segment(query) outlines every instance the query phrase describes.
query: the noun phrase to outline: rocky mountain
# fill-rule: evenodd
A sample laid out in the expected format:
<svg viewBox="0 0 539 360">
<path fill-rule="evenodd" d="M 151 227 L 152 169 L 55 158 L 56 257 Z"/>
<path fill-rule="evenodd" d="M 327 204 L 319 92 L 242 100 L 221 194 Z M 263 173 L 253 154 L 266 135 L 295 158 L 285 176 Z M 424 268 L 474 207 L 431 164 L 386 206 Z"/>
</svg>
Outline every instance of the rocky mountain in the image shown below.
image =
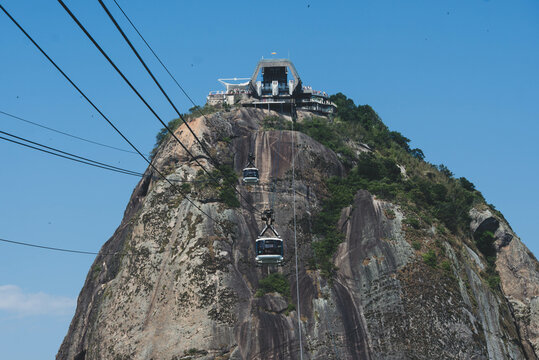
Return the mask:
<svg viewBox="0 0 539 360">
<path fill-rule="evenodd" d="M 104 245 L 89 272 L 78 299 L 76 312 L 56 359 L 300 359 L 300 323 L 303 359 L 537 359 L 539 352 L 539 263 L 515 234 L 500 213 L 487 204 L 469 181 L 453 178 L 447 168 L 427 165 L 397 132 L 361 133 L 360 129 L 375 129 L 358 114 L 362 128 L 350 126 L 348 131 L 362 137 L 346 137 L 346 130 L 332 137 L 329 129 L 347 123 L 346 110 L 339 106 L 340 119 L 321 118 L 302 111 L 293 130 L 291 118 L 266 110 L 247 108 L 222 109 L 204 117 L 190 116 L 190 125 L 221 165 L 216 169 L 184 125 L 178 126 L 174 133 L 221 182 L 213 183 L 172 137 L 163 138 L 152 161 L 175 186 L 170 185 L 149 168 L 133 192 L 119 228 Z M 284 240 L 285 260 L 283 267 L 255 265 L 255 240 L 263 225 L 258 212 L 273 205 L 275 212 L 275 226 Z M 244 186 L 236 179 L 253 151 L 260 174 L 260 185 Z M 295 195 L 298 283 L 295 264 L 293 179 Z M 387 146 L 373 140 L 388 135 Z M 182 196 L 185 192 L 200 210 Z M 230 189 L 233 183 L 242 196 Z"/>
</svg>

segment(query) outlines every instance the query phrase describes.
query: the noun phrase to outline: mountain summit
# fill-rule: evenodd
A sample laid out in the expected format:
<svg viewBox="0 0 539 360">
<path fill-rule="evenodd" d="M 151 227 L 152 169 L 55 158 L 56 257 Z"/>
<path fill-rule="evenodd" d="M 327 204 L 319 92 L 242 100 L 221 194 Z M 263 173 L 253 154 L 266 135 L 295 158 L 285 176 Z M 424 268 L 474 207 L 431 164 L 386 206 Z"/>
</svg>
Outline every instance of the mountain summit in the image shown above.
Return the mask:
<svg viewBox="0 0 539 360">
<path fill-rule="evenodd" d="M 78 300 L 76 312 L 56 359 L 300 359 L 300 349 L 305 359 L 537 359 L 539 353 L 539 263 L 511 229 L 503 217 L 466 178 L 455 178 L 449 169 L 424 162 L 421 150 L 408 147 L 409 139 L 388 129 L 369 106 L 357 106 L 340 93 L 328 99 L 337 107 L 337 114 L 317 114 L 299 109 L 293 118 L 268 109 L 219 105 L 204 107 L 205 116 L 188 115 L 188 124 L 211 154 L 207 153 L 180 121 L 171 122 L 176 136 L 208 171 L 204 172 L 173 137 L 160 133 L 152 162 L 168 178 L 168 183 L 149 167 L 134 190 L 119 227 L 102 248 L 88 274 Z M 256 265 L 255 242 L 264 224 L 259 213 L 271 207 L 275 213 L 274 225 L 284 243 L 284 265 Z M 251 153 L 259 173 L 259 184 L 242 185 L 240 177 Z"/>
</svg>

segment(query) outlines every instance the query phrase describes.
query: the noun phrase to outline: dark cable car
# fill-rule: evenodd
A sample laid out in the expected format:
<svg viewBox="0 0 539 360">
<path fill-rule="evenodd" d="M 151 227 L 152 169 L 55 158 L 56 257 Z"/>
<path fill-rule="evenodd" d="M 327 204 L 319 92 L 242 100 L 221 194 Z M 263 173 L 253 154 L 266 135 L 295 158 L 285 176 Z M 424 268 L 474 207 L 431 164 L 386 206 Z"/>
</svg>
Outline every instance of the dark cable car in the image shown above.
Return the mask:
<svg viewBox="0 0 539 360">
<path fill-rule="evenodd" d="M 245 184 L 258 184 L 259 182 L 259 173 L 257 168 L 255 167 L 254 162 L 254 157 L 251 152 L 249 155 L 249 161 L 247 165 L 243 170 L 243 175 L 242 182 Z"/>
<path fill-rule="evenodd" d="M 262 215 L 262 220 L 266 220 L 266 225 L 256 240 L 256 256 L 255 258 L 257 265 L 269 264 L 282 265 L 284 254 L 283 241 L 273 226 L 273 210 L 265 210 Z M 264 235 L 269 229 L 274 233 L 274 237 L 265 237 Z"/>
</svg>

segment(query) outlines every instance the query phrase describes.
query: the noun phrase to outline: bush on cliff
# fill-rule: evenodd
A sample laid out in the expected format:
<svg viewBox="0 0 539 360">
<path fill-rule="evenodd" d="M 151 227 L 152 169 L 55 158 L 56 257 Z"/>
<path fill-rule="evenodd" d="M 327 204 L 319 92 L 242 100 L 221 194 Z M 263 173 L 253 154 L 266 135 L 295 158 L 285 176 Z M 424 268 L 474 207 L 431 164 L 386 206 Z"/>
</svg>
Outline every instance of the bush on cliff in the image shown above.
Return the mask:
<svg viewBox="0 0 539 360">
<path fill-rule="evenodd" d="M 455 179 L 452 172 L 444 165 L 435 166 L 424 161 L 424 154 L 419 148 L 412 149 L 409 145 L 410 140 L 398 132 L 389 130 L 370 106 L 356 106 L 352 100 L 340 93 L 331 97 L 332 101 L 337 104 L 338 110 L 337 117 L 331 121 L 320 118 L 306 119 L 296 127 L 342 156 L 343 149 L 351 149 L 345 144 L 363 142 L 375 150 L 346 158 L 349 165 L 347 175 L 343 177 L 334 177 L 327 180 L 328 197 L 322 201 L 322 207 L 314 223 L 313 231 L 320 239 L 312 243 L 313 257 L 311 262 L 325 274 L 330 275 L 333 269 L 332 258 L 339 244 L 344 238 L 337 226 L 342 209 L 351 205 L 358 190 L 364 189 L 379 197 L 416 210 L 430 223 L 433 219 L 445 225 L 447 229 L 456 234 L 467 234 L 470 219 L 468 214 L 473 204 L 484 201 L 481 194 L 470 181 L 464 178 Z M 401 170 L 397 164 L 402 165 L 406 170 L 406 176 L 401 175 Z M 432 262 L 430 255 L 427 261 Z"/>
<path fill-rule="evenodd" d="M 219 106 L 212 106 L 207 104 L 203 107 L 197 106 L 190 108 L 188 113 L 182 115 L 185 120 L 189 121 L 193 118 L 201 116 L 207 116 L 218 111 L 223 108 Z M 150 160 L 156 155 L 159 148 L 171 135 L 167 129 L 163 126 L 156 135 L 156 141 L 154 146 L 150 153 Z M 176 118 L 169 121 L 167 126 L 173 133 L 183 122 L 180 118 Z"/>
<path fill-rule="evenodd" d="M 290 300 L 290 285 L 288 279 L 283 275 L 279 273 L 273 273 L 264 278 L 259 281 L 259 287 L 255 295 L 258 297 L 262 296 L 267 293 L 276 292 L 282 295 L 286 299 Z"/>
<path fill-rule="evenodd" d="M 222 164 L 217 167 L 219 168 L 213 170 L 208 174 L 202 170 L 199 170 L 195 179 L 197 181 L 194 183 L 195 191 L 203 198 L 200 200 L 210 200 L 222 202 L 231 208 L 236 208 L 241 205 L 234 187 L 237 185 L 238 177 L 233 168 L 230 165 Z"/>
</svg>

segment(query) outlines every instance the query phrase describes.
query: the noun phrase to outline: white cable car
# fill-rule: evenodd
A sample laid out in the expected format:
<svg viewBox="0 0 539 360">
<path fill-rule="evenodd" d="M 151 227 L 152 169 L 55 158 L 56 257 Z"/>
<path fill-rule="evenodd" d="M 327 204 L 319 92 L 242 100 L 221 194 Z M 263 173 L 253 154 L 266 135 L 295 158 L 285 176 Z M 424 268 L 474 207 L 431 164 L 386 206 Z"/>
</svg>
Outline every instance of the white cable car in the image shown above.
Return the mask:
<svg viewBox="0 0 539 360">
<path fill-rule="evenodd" d="M 256 257 L 255 259 L 258 265 L 268 264 L 272 264 L 279 265 L 282 263 L 284 254 L 283 247 L 283 242 L 281 238 L 277 237 L 259 237 L 256 241 Z"/>
<path fill-rule="evenodd" d="M 243 175 L 242 182 L 245 184 L 258 184 L 259 182 L 259 174 L 258 170 L 254 165 L 254 156 L 251 154 L 249 154 L 249 161 L 246 168 L 243 169 Z"/>
<path fill-rule="evenodd" d="M 243 180 L 242 180 L 244 184 L 258 184 L 259 182 L 259 174 L 258 169 L 253 167 L 251 167 L 243 169 Z"/>
<path fill-rule="evenodd" d="M 259 265 L 268 264 L 281 265 L 283 261 L 284 253 L 283 241 L 273 226 L 273 210 L 265 210 L 262 215 L 262 220 L 266 220 L 266 226 L 257 238 L 255 247 L 256 255 L 255 259 L 258 266 Z M 274 233 L 274 237 L 264 237 L 264 235 L 269 229 Z"/>
</svg>

